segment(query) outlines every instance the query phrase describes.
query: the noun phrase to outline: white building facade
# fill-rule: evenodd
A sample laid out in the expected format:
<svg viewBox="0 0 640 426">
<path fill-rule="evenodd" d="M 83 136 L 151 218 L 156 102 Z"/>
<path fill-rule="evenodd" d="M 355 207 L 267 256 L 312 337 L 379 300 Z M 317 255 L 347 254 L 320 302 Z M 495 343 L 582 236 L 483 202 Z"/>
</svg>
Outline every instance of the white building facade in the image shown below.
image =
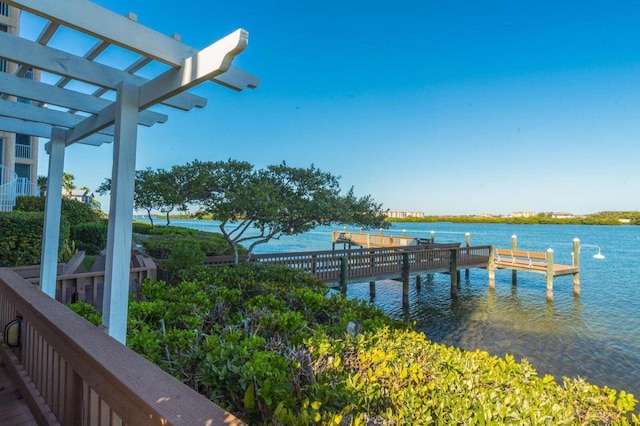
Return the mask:
<svg viewBox="0 0 640 426">
<path fill-rule="evenodd" d="M 38 138 L 28 135 L 5 132 L 0 129 L 0 211 L 11 211 L 15 204 L 15 197 L 19 195 L 38 195 L 37 180 L 38 152 Z M 0 1 L 0 30 L 15 35 L 19 34 L 20 18 L 20 10 Z M 20 70 L 17 64 L 0 59 L 0 72 L 14 74 L 18 73 L 22 78 L 36 79 L 38 75 L 30 68 Z M 16 101 L 28 103 L 30 101 L 18 99 Z M 8 96 L 0 94 L 1 99 Z"/>
</svg>

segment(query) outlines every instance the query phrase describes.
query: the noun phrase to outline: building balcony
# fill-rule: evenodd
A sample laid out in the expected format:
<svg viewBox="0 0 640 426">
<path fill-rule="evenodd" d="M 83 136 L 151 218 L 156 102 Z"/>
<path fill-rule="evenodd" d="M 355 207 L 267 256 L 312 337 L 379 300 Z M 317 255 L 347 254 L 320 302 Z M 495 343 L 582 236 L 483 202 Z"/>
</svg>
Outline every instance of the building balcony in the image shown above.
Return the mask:
<svg viewBox="0 0 640 426">
<path fill-rule="evenodd" d="M 32 157 L 32 152 L 31 145 L 15 144 L 15 158 L 31 159 Z"/>
</svg>

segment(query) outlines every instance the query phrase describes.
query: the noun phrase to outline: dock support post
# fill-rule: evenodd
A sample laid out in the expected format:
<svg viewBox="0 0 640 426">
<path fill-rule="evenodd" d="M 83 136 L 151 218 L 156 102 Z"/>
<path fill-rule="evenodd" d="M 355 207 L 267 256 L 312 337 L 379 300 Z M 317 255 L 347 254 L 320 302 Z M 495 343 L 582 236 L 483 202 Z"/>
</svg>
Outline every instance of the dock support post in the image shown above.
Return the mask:
<svg viewBox="0 0 640 426">
<path fill-rule="evenodd" d="M 546 278 L 546 297 L 547 301 L 553 301 L 553 280 L 554 276 L 553 271 L 553 249 L 549 248 L 546 254 L 547 259 Z"/>
<path fill-rule="evenodd" d="M 512 244 L 511 245 L 511 250 L 516 252 L 517 248 L 517 237 L 514 233 L 514 235 L 512 235 L 511 240 Z M 517 272 L 514 268 L 514 270 L 512 270 L 512 284 L 513 286 L 517 285 Z"/>
<path fill-rule="evenodd" d="M 574 238 L 573 243 L 573 267 L 579 270 L 580 266 L 580 241 L 578 238 Z M 573 290 L 574 296 L 580 296 L 580 276 L 579 272 L 573 273 Z"/>
<path fill-rule="evenodd" d="M 465 235 L 465 241 L 467 249 L 471 244 L 471 237 L 469 232 L 468 231 Z M 469 278 L 469 271 L 468 267 L 465 271 L 465 279 L 468 280 Z"/>
<path fill-rule="evenodd" d="M 344 294 L 348 293 L 347 292 L 347 286 L 348 264 L 348 259 L 346 256 L 342 256 L 344 257 L 341 257 L 341 263 L 340 284 L 341 292 Z"/>
<path fill-rule="evenodd" d="M 435 241 L 435 231 L 431 231 L 430 234 L 431 243 L 434 243 Z"/>
<path fill-rule="evenodd" d="M 410 275 L 409 266 L 409 252 L 403 252 L 402 257 L 402 270 L 403 292 L 403 307 L 408 307 L 409 303 L 409 279 Z"/>
<path fill-rule="evenodd" d="M 370 298 L 372 301 L 375 297 L 376 293 L 376 282 L 374 281 L 370 281 L 369 285 L 370 287 Z"/>
<path fill-rule="evenodd" d="M 416 288 L 417 292 L 420 292 L 421 288 L 421 275 L 416 275 Z"/>
<path fill-rule="evenodd" d="M 489 254 L 488 267 L 487 265 L 488 274 L 489 288 L 491 289 L 495 289 L 495 257 L 494 259 L 495 253 L 495 249 L 492 245 L 490 248 Z"/>
<path fill-rule="evenodd" d="M 452 298 L 456 298 L 457 296 L 458 277 L 457 264 L 457 249 L 450 249 L 450 266 L 451 288 L 451 294 Z"/>
</svg>

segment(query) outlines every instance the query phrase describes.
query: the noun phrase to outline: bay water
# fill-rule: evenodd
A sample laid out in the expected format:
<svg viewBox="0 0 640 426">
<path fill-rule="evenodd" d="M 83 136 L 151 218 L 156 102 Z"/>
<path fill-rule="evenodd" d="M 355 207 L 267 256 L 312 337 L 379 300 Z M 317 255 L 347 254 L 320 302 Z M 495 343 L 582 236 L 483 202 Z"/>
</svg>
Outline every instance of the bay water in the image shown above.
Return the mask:
<svg viewBox="0 0 640 426">
<path fill-rule="evenodd" d="M 497 270 L 495 290 L 489 290 L 487 270 L 472 268 L 467 279 L 463 270 L 457 299 L 450 298 L 450 276 L 442 274 L 421 277 L 422 284 L 419 291 L 412 276 L 410 288 L 409 309 L 402 309 L 402 283 L 387 280 L 376 283 L 376 297 L 370 300 L 368 282 L 348 285 L 348 297 L 370 301 L 395 318 L 415 321 L 417 329 L 424 332 L 431 340 L 470 350 L 480 349 L 499 356 L 512 353 L 517 359 L 525 359 L 541 374 L 551 374 L 559 381 L 564 377 L 582 377 L 592 383 L 630 392 L 640 399 L 640 226 L 530 225 L 427 223 L 395 223 L 383 233 L 400 236 L 405 230 L 408 237 L 429 238 L 434 231 L 436 242 L 465 242 L 465 234 L 470 233 L 471 245 L 491 245 L 501 248 L 511 248 L 511 235 L 517 235 L 518 249 L 536 251 L 554 250 L 554 263 L 571 265 L 573 238 L 579 238 L 581 243 L 581 295 L 574 298 L 572 276 L 555 277 L 554 282 L 554 301 L 546 302 L 546 279 L 542 274 L 518 272 L 517 285 L 512 286 L 510 270 Z M 320 227 L 299 236 L 287 236 L 256 247 L 255 253 L 331 250 L 331 232 L 342 228 Z M 172 220 L 175 225 L 219 233 L 218 222 L 204 220 Z M 606 259 L 594 259 L 598 249 L 597 245 Z M 354 227 L 347 231 L 358 232 Z"/>
</svg>

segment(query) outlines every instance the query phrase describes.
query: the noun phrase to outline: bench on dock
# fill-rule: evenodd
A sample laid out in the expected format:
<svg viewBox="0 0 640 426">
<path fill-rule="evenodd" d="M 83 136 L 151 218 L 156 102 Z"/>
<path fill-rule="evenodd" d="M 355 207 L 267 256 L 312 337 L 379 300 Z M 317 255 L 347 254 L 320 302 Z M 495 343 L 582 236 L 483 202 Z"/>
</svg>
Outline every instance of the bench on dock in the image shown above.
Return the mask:
<svg viewBox="0 0 640 426">
<path fill-rule="evenodd" d="M 496 248 L 494 251 L 495 257 L 494 259 L 497 267 L 506 267 L 510 269 L 520 269 L 533 272 L 538 271 L 546 274 L 548 261 L 547 258 L 547 253 L 531 251 L 504 249 Z"/>
</svg>

